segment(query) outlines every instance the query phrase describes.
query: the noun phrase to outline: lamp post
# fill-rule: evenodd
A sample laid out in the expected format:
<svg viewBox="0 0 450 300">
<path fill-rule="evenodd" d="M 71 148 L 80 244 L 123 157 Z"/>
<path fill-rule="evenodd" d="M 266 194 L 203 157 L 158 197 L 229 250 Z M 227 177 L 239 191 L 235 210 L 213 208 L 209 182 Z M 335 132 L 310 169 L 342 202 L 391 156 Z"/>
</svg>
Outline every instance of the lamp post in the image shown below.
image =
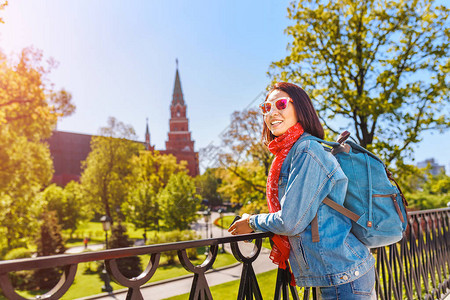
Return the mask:
<svg viewBox="0 0 450 300">
<path fill-rule="evenodd" d="M 206 211 L 205 209 L 204 215 L 204 219 L 206 227 L 206 238 L 208 238 L 209 226 L 209 221 L 211 213 L 209 209 L 207 209 Z"/>
<path fill-rule="evenodd" d="M 209 208 L 204 211 L 204 219 L 206 227 L 206 238 L 208 238 L 208 229 L 209 221 L 211 213 Z M 207 247 L 205 247 L 205 255 L 208 255 L 209 251 Z"/>
<path fill-rule="evenodd" d="M 105 215 L 101 217 L 100 220 L 102 223 L 103 229 L 105 232 L 105 241 L 106 249 L 108 249 L 108 233 L 106 233 L 110 230 L 111 224 L 111 218 L 109 216 Z"/>
<path fill-rule="evenodd" d="M 105 282 L 101 289 L 103 292 L 107 292 L 110 293 L 114 290 L 110 284 L 110 278 L 105 265 L 104 265 L 103 269 L 100 275 L 101 279 Z M 108 231 L 110 230 L 111 226 L 111 221 L 112 221 L 110 217 L 106 215 L 105 215 L 100 218 L 100 220 L 102 223 L 103 229 L 105 232 L 105 246 L 107 250 L 108 248 Z"/>
<path fill-rule="evenodd" d="M 218 212 L 220 216 L 221 226 L 221 236 L 222 238 L 224 234 L 223 233 L 223 209 L 219 209 Z M 223 242 L 222 245 L 221 253 L 225 253 L 224 244 Z"/>
</svg>

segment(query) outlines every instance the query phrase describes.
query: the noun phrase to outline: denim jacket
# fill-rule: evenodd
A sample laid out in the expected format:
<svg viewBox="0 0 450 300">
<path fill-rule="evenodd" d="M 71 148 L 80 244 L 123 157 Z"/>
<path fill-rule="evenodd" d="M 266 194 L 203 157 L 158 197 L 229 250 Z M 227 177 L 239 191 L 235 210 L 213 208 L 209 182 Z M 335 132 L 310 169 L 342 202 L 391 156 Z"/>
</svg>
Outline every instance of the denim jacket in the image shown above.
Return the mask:
<svg viewBox="0 0 450 300">
<path fill-rule="evenodd" d="M 298 286 L 332 286 L 347 283 L 355 280 L 369 271 L 375 263 L 375 259 L 369 251 L 350 231 L 352 225 L 349 219 L 321 202 L 326 196 L 342 205 L 346 194 L 348 180 L 333 155 L 317 142 L 309 140 L 301 141 L 308 134 L 304 134 L 294 145 L 282 165 L 278 186 L 281 210 L 275 213 L 252 215 L 249 221 L 257 231 L 272 232 L 276 234 L 288 236 L 291 248 L 289 259 L 291 268 Z M 320 242 L 312 243 L 311 223 L 317 212 Z"/>
</svg>

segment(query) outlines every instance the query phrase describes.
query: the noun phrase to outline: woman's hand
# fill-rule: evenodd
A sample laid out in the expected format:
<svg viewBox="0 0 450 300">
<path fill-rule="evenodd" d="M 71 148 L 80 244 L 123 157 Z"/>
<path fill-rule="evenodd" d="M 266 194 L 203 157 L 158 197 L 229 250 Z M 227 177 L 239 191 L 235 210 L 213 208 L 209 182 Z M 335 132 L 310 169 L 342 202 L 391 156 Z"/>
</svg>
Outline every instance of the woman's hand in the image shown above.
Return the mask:
<svg viewBox="0 0 450 300">
<path fill-rule="evenodd" d="M 250 215 L 248 215 L 244 214 L 242 219 L 237 220 L 228 230 L 232 235 L 236 235 L 243 234 L 252 233 L 253 231 L 250 227 L 248 222 L 249 220 Z"/>
</svg>

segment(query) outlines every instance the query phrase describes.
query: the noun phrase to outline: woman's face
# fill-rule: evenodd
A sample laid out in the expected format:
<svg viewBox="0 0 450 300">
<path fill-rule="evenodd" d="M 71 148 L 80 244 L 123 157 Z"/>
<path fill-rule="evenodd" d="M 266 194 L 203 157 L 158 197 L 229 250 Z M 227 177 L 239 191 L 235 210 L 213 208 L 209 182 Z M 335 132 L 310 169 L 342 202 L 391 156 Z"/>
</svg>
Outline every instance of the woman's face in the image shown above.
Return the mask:
<svg viewBox="0 0 450 300">
<path fill-rule="evenodd" d="M 288 101 L 286 108 L 282 110 L 278 110 L 275 104 L 276 101 L 281 98 L 290 98 L 288 94 L 282 91 L 278 90 L 273 90 L 269 95 L 266 101 L 272 103 L 272 109 L 268 114 L 264 116 L 264 121 L 268 128 L 274 136 L 280 136 L 286 132 L 287 130 L 298 122 L 298 118 L 294 107 L 292 102 Z"/>
</svg>

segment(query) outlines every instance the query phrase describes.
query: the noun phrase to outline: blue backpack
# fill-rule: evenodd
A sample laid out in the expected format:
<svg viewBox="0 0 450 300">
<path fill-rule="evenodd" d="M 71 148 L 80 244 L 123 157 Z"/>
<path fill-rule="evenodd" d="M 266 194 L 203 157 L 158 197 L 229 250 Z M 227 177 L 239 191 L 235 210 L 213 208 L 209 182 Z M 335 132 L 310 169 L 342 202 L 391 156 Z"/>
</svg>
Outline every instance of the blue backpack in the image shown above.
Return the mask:
<svg viewBox="0 0 450 300">
<path fill-rule="evenodd" d="M 363 243 L 370 248 L 385 246 L 400 241 L 407 226 L 407 217 L 406 210 L 407 202 L 400 188 L 383 162 L 375 155 L 364 148 L 351 141 L 346 141 L 350 134 L 347 130 L 341 134 L 336 142 L 329 142 L 310 135 L 300 138 L 298 141 L 313 140 L 332 147 L 324 146 L 325 150 L 330 151 L 336 158 L 348 179 L 348 187 L 343 206 L 338 204 L 327 197 L 324 199 L 323 203 L 352 219 L 352 233 Z M 319 242 L 317 216 L 311 222 L 313 242 Z"/>
</svg>

